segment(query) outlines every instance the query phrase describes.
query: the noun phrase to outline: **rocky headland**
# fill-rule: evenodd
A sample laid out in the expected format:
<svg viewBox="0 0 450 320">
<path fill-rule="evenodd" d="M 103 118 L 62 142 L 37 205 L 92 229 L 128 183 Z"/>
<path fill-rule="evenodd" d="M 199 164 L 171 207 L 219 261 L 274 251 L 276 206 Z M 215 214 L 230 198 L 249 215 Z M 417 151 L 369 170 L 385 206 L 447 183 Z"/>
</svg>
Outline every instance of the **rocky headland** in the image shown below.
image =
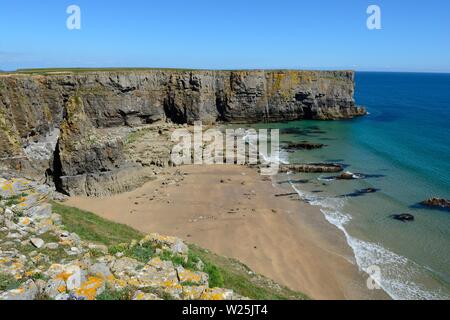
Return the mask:
<svg viewBox="0 0 450 320">
<path fill-rule="evenodd" d="M 206 124 L 244 122 L 281 121 L 303 119 L 345 119 L 365 114 L 365 110 L 356 106 L 354 100 L 354 73 L 350 71 L 263 71 L 137 70 L 93 71 L 57 71 L 51 72 L 40 72 L 0 74 L 0 170 L 17 173 L 53 185 L 64 194 L 98 196 L 128 191 L 148 181 L 159 167 L 169 164 L 168 144 L 158 144 L 159 137 L 165 135 L 167 127 L 193 123 L 198 120 Z M 134 153 L 128 152 L 127 139 L 143 126 L 160 122 L 162 127 L 155 128 L 155 144 L 148 140 L 147 151 L 142 150 L 146 157 L 138 159 Z"/>
</svg>

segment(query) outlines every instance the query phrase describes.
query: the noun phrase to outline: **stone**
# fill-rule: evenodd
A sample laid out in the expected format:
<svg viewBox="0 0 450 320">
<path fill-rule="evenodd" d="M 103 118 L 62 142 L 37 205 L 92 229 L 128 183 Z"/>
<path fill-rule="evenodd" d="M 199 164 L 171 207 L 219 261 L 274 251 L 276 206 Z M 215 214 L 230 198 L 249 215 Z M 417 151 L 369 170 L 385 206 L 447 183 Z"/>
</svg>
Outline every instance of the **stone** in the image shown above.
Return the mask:
<svg viewBox="0 0 450 320">
<path fill-rule="evenodd" d="M 24 211 L 25 214 L 30 217 L 35 217 L 41 219 L 46 218 L 50 218 L 52 214 L 52 209 L 51 204 L 47 203 L 36 206 L 34 206 Z"/>
<path fill-rule="evenodd" d="M 102 252 L 103 254 L 107 254 L 108 252 L 108 247 L 105 245 L 103 245 L 90 243 L 88 245 L 88 249 L 92 250 L 96 250 Z"/>
<path fill-rule="evenodd" d="M 110 268 L 113 273 L 117 276 L 118 275 L 133 275 L 137 274 L 137 269 L 143 267 L 143 264 L 136 260 L 128 257 L 124 257 L 117 259 L 111 263 Z"/>
<path fill-rule="evenodd" d="M 207 288 L 207 286 L 183 286 L 182 295 L 182 299 L 187 300 L 199 300 L 201 297 L 203 293 Z"/>
<path fill-rule="evenodd" d="M 30 238 L 30 241 L 33 246 L 39 249 L 39 248 L 43 247 L 45 243 L 42 239 L 38 238 Z"/>
<path fill-rule="evenodd" d="M 55 278 L 49 280 L 43 289 L 43 294 L 49 297 L 50 298 L 54 299 L 61 294 L 65 294 L 67 289 L 66 283 L 65 283 L 64 279 L 60 278 Z"/>
<path fill-rule="evenodd" d="M 90 72 L 34 76 L 21 74 L 13 74 L 0 78 L 0 121 L 10 124 L 0 128 L 0 158 L 10 159 L 16 157 L 21 159 L 22 167 L 35 176 L 43 177 L 50 174 L 58 190 L 68 194 L 99 195 L 124 191 L 135 187 L 148 179 L 147 172 L 141 165 L 127 165 L 122 142 L 102 130 L 113 128 L 129 129 L 163 120 L 179 124 L 190 124 L 197 120 L 209 125 L 219 121 L 230 122 L 240 122 L 281 121 L 307 119 L 329 120 L 334 119 L 347 119 L 366 114 L 365 109 L 356 106 L 354 98 L 354 71 L 250 70 L 223 71 L 211 70 L 192 71 L 174 70 L 152 70 L 130 71 Z M 27 190 L 30 186 L 27 181 L 17 179 L 13 182 L 2 182 L 0 192 L 1 197 Z M 12 171 L 17 161 L 6 161 L 5 166 Z M 161 165 L 167 159 L 153 159 L 154 165 Z M 26 132 L 34 134 L 29 139 L 23 138 Z M 154 134 L 166 133 L 159 127 Z M 132 173 L 133 179 L 126 179 Z"/>
<path fill-rule="evenodd" d="M 336 177 L 337 180 L 350 180 L 357 179 L 357 177 L 355 176 L 356 175 L 348 171 L 346 172 L 345 172 Z"/>
<path fill-rule="evenodd" d="M 170 248 L 171 252 L 175 253 L 176 254 L 186 255 L 187 254 L 189 250 L 186 244 L 180 239 L 176 239 L 175 241 Z"/>
<path fill-rule="evenodd" d="M 46 245 L 45 243 L 45 248 L 49 249 L 50 250 L 57 250 L 59 248 L 59 244 L 57 243 L 47 243 Z"/>
<path fill-rule="evenodd" d="M 200 285 L 207 285 L 208 283 L 208 274 L 202 272 L 187 270 L 182 267 L 183 266 L 178 266 L 176 269 L 179 281 L 182 284 L 186 282 L 188 283 Z"/>
<path fill-rule="evenodd" d="M 234 291 L 225 289 L 217 288 L 206 288 L 199 298 L 202 300 L 232 300 L 233 296 L 233 292 Z"/>
<path fill-rule="evenodd" d="M 286 146 L 282 148 L 285 149 L 289 151 L 302 150 L 310 150 L 323 148 L 325 146 L 324 144 L 316 143 L 300 142 L 302 143 L 290 143 L 286 145 Z"/>
</svg>

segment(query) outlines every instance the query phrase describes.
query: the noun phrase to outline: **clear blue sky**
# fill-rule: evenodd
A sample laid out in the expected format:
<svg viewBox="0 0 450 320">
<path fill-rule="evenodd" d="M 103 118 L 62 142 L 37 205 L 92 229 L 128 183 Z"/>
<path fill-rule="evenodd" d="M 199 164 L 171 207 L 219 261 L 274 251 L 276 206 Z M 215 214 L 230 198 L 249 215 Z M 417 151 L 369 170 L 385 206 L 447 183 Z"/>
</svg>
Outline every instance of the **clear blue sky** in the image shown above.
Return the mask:
<svg viewBox="0 0 450 320">
<path fill-rule="evenodd" d="M 225 69 L 244 68 L 288 68 L 450 72 L 450 1 L 446 0 L 311 0 L 307 1 L 299 0 L 167 0 L 163 1 L 145 0 L 120 1 L 116 0 L 49 0 L 41 1 L 19 0 L 0 0 L 0 69 L 8 70 L 32 67 L 171 67 Z M 382 11 L 382 30 L 369 31 L 366 27 L 366 10 L 369 4 L 378 4 Z M 66 8 L 72 4 L 80 5 L 82 29 L 78 31 L 71 31 L 66 28 Z"/>
</svg>

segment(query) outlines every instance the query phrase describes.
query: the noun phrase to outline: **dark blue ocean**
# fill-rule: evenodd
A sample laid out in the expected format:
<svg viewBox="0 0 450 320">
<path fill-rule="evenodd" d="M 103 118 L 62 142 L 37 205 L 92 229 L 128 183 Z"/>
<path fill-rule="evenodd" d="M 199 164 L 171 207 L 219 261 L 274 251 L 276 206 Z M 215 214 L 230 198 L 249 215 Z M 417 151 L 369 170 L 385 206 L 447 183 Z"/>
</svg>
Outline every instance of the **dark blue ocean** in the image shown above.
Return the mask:
<svg viewBox="0 0 450 320">
<path fill-rule="evenodd" d="M 416 204 L 430 197 L 450 198 L 450 74 L 398 73 L 362 73 L 356 73 L 356 88 L 355 97 L 357 104 L 367 107 L 369 115 L 349 121 L 302 121 L 264 125 L 269 128 L 281 128 L 281 141 L 305 141 L 323 143 L 328 145 L 322 149 L 284 154 L 285 159 L 292 163 L 299 162 L 339 162 L 348 166 L 346 170 L 367 175 L 365 179 L 346 181 L 330 179 L 326 174 L 306 174 L 290 177 L 294 180 L 307 179 L 308 183 L 294 183 L 293 187 L 306 199 L 321 209 L 328 221 L 343 231 L 355 255 L 356 261 L 362 270 L 380 270 L 379 281 L 383 289 L 395 299 L 429 299 L 450 298 L 450 212 L 424 208 Z M 415 222 L 405 223 L 391 219 L 391 214 L 408 213 L 415 215 Z M 354 193 L 365 188 L 376 188 L 378 192 L 359 196 Z"/>
</svg>

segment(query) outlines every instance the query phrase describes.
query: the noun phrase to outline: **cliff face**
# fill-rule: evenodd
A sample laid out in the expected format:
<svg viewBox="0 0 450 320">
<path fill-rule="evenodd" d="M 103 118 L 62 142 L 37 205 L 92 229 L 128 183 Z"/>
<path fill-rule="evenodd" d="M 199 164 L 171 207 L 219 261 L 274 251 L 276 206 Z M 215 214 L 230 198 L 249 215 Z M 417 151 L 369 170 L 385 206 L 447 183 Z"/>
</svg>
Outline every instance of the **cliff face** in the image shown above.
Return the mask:
<svg viewBox="0 0 450 320">
<path fill-rule="evenodd" d="M 354 87 L 354 73 L 349 71 L 324 72 L 314 71 L 188 71 L 166 70 L 138 70 L 134 71 L 108 71 L 69 73 L 56 73 L 45 75 L 30 75 L 22 74 L 0 75 L 0 168 L 6 165 L 21 170 L 29 165 L 30 159 L 45 167 L 53 150 L 59 151 L 60 163 L 49 171 L 61 171 L 62 175 L 73 176 L 90 172 L 80 162 L 107 154 L 120 152 L 120 143 L 105 142 L 89 132 L 99 129 L 124 126 L 133 127 L 161 120 L 169 120 L 176 123 L 192 123 L 198 119 L 208 124 L 218 122 L 251 122 L 305 119 L 342 119 L 364 114 L 364 110 L 356 107 L 353 99 Z M 116 155 L 107 161 L 99 160 L 102 173 L 117 169 L 120 156 Z M 97 141 L 92 148 L 82 147 L 74 148 L 73 139 L 86 143 L 93 139 Z"/>
</svg>

